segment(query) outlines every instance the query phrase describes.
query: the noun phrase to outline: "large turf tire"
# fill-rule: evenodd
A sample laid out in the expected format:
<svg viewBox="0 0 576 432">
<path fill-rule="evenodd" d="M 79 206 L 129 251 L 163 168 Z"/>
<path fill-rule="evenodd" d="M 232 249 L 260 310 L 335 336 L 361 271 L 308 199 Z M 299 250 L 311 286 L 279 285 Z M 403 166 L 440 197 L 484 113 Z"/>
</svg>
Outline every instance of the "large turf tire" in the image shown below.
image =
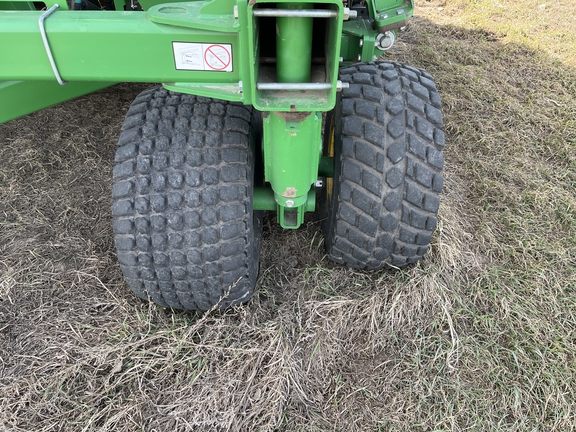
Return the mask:
<svg viewBox="0 0 576 432">
<path fill-rule="evenodd" d="M 259 132 L 259 120 L 252 108 L 239 104 L 171 92 L 157 87 L 145 91 L 136 98 L 127 113 L 117 147 L 113 191 L 113 226 L 119 263 L 128 285 L 140 297 L 174 309 L 207 310 L 213 307 L 224 308 L 248 301 L 254 290 L 258 271 L 259 251 L 258 245 L 261 228 L 261 212 L 252 212 L 254 146 Z"/>
<path fill-rule="evenodd" d="M 442 152 L 445 142 L 440 98 L 432 77 L 424 71 L 397 63 L 383 62 L 353 65 L 340 70 L 340 80 L 350 84 L 342 93 L 333 112 L 328 116 L 325 141 L 333 140 L 333 145 L 325 145 L 325 150 L 334 156 L 334 179 L 327 184 L 323 202 L 325 243 L 328 256 L 334 261 L 359 269 L 400 268 L 418 261 L 428 249 L 432 234 L 436 227 L 440 193 L 443 185 L 442 170 L 444 161 Z"/>
</svg>

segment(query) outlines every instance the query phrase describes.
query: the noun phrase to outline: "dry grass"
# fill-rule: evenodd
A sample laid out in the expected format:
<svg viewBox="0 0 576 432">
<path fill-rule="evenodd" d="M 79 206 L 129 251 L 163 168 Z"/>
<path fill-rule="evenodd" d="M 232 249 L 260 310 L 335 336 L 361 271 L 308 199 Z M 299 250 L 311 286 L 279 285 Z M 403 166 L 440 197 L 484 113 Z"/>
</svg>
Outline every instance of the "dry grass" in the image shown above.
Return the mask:
<svg viewBox="0 0 576 432">
<path fill-rule="evenodd" d="M 389 57 L 427 68 L 436 78 L 444 102 L 448 138 L 445 191 L 432 250 L 418 266 L 398 272 L 357 273 L 326 261 L 317 220 L 311 216 L 303 230 L 283 232 L 270 220 L 265 229 L 258 293 L 248 305 L 220 313 L 195 314 L 167 311 L 137 300 L 125 287 L 115 259 L 109 213 L 112 162 L 116 138 L 126 108 L 142 87 L 124 84 L 0 126 L 0 431 L 209 431 L 213 430 L 360 431 L 567 431 L 576 429 L 575 371 L 576 367 L 576 74 L 575 51 L 576 5 L 566 0 L 539 7 L 543 0 L 510 2 L 456 0 L 419 2 L 416 17 Z"/>
</svg>

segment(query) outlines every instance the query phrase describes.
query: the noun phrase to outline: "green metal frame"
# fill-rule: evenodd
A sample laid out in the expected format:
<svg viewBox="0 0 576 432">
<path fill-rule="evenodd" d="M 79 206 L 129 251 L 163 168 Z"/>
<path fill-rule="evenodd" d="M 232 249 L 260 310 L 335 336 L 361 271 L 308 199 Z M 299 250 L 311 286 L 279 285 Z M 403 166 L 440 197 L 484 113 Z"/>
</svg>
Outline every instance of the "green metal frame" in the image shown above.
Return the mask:
<svg viewBox="0 0 576 432">
<path fill-rule="evenodd" d="M 144 11 L 121 11 L 129 0 L 113 0 L 118 11 L 91 11 L 69 10 L 65 0 L 45 0 L 49 13 L 36 10 L 35 4 L 25 1 L 0 1 L 0 123 L 66 100 L 121 82 L 160 82 L 170 90 L 252 105 L 263 114 L 263 146 L 265 180 L 270 187 L 254 190 L 254 209 L 276 210 L 280 224 L 286 228 L 297 228 L 303 222 L 305 212 L 315 210 L 315 184 L 319 176 L 332 176 L 332 159 L 321 156 L 322 113 L 334 107 L 337 93 L 343 86 L 338 81 L 338 67 L 344 63 L 372 61 L 379 54 L 378 37 L 393 34 L 413 15 L 413 0 L 365 0 L 369 18 L 348 20 L 351 14 L 343 5 L 342 0 L 317 0 L 313 3 L 291 0 L 212 0 L 160 2 L 156 0 L 139 0 Z M 45 30 L 47 42 L 43 43 L 40 27 Z"/>
</svg>

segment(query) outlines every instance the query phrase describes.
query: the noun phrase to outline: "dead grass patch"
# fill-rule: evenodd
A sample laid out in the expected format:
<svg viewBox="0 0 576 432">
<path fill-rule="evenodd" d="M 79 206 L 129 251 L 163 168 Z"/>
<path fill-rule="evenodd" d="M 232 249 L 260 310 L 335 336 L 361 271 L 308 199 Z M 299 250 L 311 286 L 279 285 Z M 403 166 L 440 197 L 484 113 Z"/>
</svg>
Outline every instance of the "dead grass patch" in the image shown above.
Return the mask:
<svg viewBox="0 0 576 432">
<path fill-rule="evenodd" d="M 135 299 L 124 285 L 115 259 L 109 215 L 111 170 L 116 137 L 124 112 L 142 86 L 121 85 L 0 126 L 0 428 L 12 431 L 171 431 L 222 430 L 465 431 L 573 431 L 576 420 L 574 389 L 576 345 L 576 215 L 575 211 L 576 71 L 568 52 L 573 46 L 575 7 L 567 0 L 546 6 L 567 19 L 553 28 L 536 2 L 526 0 L 502 7 L 488 0 L 476 2 L 422 2 L 408 31 L 403 36 L 389 57 L 425 68 L 435 76 L 445 105 L 447 140 L 446 181 L 439 222 L 430 253 L 416 267 L 394 272 L 359 273 L 326 261 L 318 222 L 311 216 L 301 231 L 282 231 L 267 218 L 258 291 L 250 304 L 221 313 L 194 314 L 168 311 Z"/>
</svg>

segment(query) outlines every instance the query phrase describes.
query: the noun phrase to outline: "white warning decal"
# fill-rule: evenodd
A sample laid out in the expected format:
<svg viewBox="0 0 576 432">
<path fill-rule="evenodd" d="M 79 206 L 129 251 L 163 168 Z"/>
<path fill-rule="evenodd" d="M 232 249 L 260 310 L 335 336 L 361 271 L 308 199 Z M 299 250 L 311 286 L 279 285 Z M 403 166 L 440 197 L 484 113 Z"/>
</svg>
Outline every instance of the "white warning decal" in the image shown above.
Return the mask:
<svg viewBox="0 0 576 432">
<path fill-rule="evenodd" d="M 173 42 L 173 50 L 176 68 L 178 70 L 216 71 L 232 72 L 232 44 L 215 44 L 195 43 Z"/>
</svg>

